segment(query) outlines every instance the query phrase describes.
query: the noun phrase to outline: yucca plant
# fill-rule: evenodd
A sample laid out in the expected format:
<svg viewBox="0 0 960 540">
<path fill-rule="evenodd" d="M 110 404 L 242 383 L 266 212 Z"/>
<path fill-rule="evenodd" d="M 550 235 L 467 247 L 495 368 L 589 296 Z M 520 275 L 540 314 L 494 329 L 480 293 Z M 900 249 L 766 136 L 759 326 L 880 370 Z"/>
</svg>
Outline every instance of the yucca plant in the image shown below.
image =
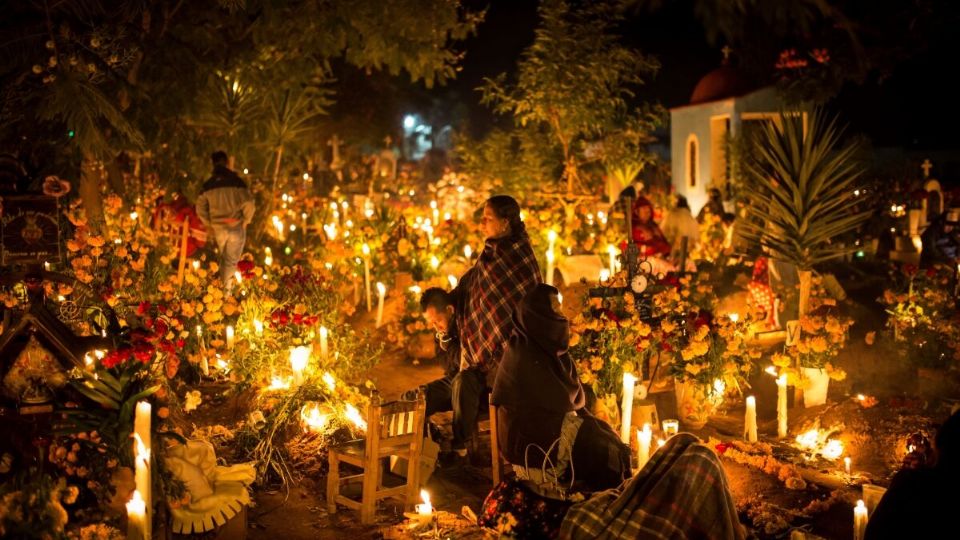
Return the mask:
<svg viewBox="0 0 960 540">
<path fill-rule="evenodd" d="M 842 142 L 843 129 L 838 127 L 836 118 L 829 118 L 819 108 L 808 115 L 805 123 L 802 115 L 780 115 L 778 121 L 766 123 L 750 143 L 751 151 L 743 166 L 747 219 L 737 224 L 741 235 L 755 245 L 759 245 L 771 258 L 789 262 L 797 266 L 800 282 L 799 318 L 806 313 L 809 301 L 812 271 L 816 265 L 852 252 L 856 247 L 838 245 L 834 239 L 855 230 L 869 218 L 869 212 L 856 210 L 854 189 L 864 169 L 856 159 L 857 144 Z"/>
</svg>

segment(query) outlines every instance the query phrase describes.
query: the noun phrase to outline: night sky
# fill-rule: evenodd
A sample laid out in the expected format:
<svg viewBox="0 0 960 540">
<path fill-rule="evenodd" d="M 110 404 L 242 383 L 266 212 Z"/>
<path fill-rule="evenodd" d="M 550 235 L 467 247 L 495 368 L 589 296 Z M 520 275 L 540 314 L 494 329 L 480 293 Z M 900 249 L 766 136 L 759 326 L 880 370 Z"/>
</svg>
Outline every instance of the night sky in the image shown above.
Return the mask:
<svg viewBox="0 0 960 540">
<path fill-rule="evenodd" d="M 867 135 L 875 147 L 903 147 L 908 150 L 955 150 L 960 144 L 960 111 L 952 66 L 957 66 L 956 54 L 960 49 L 960 33 L 953 33 L 931 44 L 928 51 L 899 65 L 892 77 L 882 82 L 870 80 L 861 85 L 850 84 L 829 104 L 850 126 L 851 132 Z M 703 28 L 694 17 L 690 2 L 671 2 L 657 12 L 635 15 L 624 30 L 626 42 L 659 59 L 662 65 L 661 72 L 641 93 L 642 98 L 670 107 L 686 104 L 699 78 L 719 65 L 722 56 L 718 48 L 708 44 Z M 439 95 L 453 90 L 467 104 L 469 130 L 475 135 L 483 134 L 494 122 L 509 123 L 508 118 L 494 118 L 488 109 L 478 103 L 479 95 L 474 89 L 482 84 L 483 79 L 512 69 L 524 48 L 532 41 L 537 20 L 535 0 L 494 0 L 477 34 L 463 45 L 466 55 L 459 77 L 445 88 L 439 88 L 430 92 Z"/>
</svg>

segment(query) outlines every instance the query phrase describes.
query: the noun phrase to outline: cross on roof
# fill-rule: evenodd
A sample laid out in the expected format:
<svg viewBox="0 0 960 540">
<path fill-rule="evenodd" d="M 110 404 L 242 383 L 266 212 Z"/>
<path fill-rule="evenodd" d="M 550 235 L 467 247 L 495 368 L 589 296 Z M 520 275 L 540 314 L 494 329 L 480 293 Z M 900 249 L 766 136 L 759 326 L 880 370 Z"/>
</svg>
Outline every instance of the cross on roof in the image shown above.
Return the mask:
<svg viewBox="0 0 960 540">
<path fill-rule="evenodd" d="M 929 178 L 930 174 L 930 170 L 933 166 L 929 159 L 925 159 L 922 164 L 921 166 L 922 170 L 923 168 L 924 178 Z"/>
</svg>

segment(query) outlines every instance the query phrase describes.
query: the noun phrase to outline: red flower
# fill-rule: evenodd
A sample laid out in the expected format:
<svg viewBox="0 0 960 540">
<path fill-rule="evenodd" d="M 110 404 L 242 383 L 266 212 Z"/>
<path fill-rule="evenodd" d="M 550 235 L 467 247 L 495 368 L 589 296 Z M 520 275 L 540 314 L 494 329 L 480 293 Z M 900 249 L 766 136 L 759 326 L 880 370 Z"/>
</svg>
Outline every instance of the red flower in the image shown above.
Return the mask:
<svg viewBox="0 0 960 540">
<path fill-rule="evenodd" d="M 661 343 L 661 351 L 667 353 L 672 353 L 674 350 L 672 346 L 668 342 L 664 341 L 662 342 Z"/>
<path fill-rule="evenodd" d="M 727 443 L 720 442 L 715 445 L 715 448 L 718 453 L 722 455 L 731 445 Z"/>
<path fill-rule="evenodd" d="M 249 279 L 255 277 L 253 272 L 255 265 L 252 261 L 244 259 L 238 262 L 236 267 L 237 269 L 245 279 Z"/>
<path fill-rule="evenodd" d="M 704 326 L 709 326 L 714 318 L 711 313 L 707 311 L 700 311 L 694 321 L 694 328 L 697 329 Z"/>
<path fill-rule="evenodd" d="M 150 312 L 151 307 L 151 303 L 148 301 L 144 301 L 139 304 L 137 311 L 137 316 L 143 316 Z"/>
<path fill-rule="evenodd" d="M 109 369 L 113 368 L 125 362 L 131 358 L 132 350 L 130 347 L 125 345 L 107 354 L 102 361 L 103 366 Z"/>
<path fill-rule="evenodd" d="M 141 342 L 133 347 L 133 355 L 137 360 L 146 365 L 153 358 L 155 351 L 155 347 L 151 344 L 147 342 Z"/>
<path fill-rule="evenodd" d="M 671 286 L 676 288 L 680 288 L 680 282 L 678 277 L 674 274 L 671 273 L 664 276 L 658 283 L 665 286 Z"/>
</svg>

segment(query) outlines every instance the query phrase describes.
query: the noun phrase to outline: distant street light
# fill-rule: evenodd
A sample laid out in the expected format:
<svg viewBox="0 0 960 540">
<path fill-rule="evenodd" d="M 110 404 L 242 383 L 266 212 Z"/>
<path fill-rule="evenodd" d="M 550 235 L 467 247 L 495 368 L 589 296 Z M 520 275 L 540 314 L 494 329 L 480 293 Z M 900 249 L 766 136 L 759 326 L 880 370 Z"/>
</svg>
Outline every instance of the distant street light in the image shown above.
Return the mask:
<svg viewBox="0 0 960 540">
<path fill-rule="evenodd" d="M 404 128 L 408 130 L 412 130 L 416 124 L 416 118 L 412 115 L 407 115 L 404 117 L 403 124 Z"/>
</svg>

